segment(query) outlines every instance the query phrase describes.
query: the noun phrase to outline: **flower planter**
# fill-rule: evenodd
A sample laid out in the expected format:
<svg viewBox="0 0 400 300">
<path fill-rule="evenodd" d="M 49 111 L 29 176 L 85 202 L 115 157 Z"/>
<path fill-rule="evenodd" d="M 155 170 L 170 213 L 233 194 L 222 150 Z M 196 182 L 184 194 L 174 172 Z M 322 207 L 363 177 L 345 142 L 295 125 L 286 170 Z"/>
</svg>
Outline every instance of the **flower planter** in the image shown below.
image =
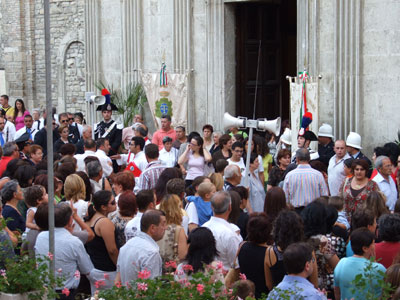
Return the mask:
<svg viewBox="0 0 400 300">
<path fill-rule="evenodd" d="M 29 300 L 29 293 L 19 294 L 11 294 L 0 292 L 0 300 Z M 47 299 L 45 294 L 42 298 L 43 300 Z"/>
</svg>

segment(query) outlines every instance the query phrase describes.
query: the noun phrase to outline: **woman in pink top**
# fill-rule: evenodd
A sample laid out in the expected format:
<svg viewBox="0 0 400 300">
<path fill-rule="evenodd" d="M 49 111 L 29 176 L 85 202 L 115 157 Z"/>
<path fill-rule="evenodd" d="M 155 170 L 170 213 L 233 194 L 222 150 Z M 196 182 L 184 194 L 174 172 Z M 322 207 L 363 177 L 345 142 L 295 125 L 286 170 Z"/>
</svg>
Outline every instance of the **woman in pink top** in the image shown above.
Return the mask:
<svg viewBox="0 0 400 300">
<path fill-rule="evenodd" d="M 24 103 L 22 99 L 18 99 L 15 101 L 14 114 L 14 121 L 16 129 L 16 131 L 17 131 L 23 127 L 25 126 L 24 123 L 24 118 L 26 115 L 30 115 L 29 111 L 25 109 L 25 107 Z"/>
<path fill-rule="evenodd" d="M 210 154 L 206 148 L 204 148 L 204 144 L 203 139 L 199 136 L 194 136 L 191 140 L 186 149 L 184 153 L 179 157 L 178 164 L 182 166 L 187 162 L 187 167 L 185 181 L 187 187 L 191 184 L 196 177 L 200 176 L 204 176 L 204 168 L 206 163 L 210 162 L 212 158 Z"/>
</svg>

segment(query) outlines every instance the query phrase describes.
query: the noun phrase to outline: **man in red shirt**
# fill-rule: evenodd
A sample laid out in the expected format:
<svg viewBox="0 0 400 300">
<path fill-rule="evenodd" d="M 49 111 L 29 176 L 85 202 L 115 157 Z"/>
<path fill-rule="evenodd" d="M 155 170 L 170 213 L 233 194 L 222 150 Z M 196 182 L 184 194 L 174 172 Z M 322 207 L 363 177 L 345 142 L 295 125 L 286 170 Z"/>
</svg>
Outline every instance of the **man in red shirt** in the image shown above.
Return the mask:
<svg viewBox="0 0 400 300">
<path fill-rule="evenodd" d="M 171 127 L 171 117 L 168 115 L 162 115 L 161 118 L 161 129 L 157 130 L 153 135 L 152 143 L 157 145 L 160 151 L 163 147 L 163 143 L 162 141 L 165 136 L 169 136 L 174 142 L 176 139 L 176 134 L 175 130 Z"/>
<path fill-rule="evenodd" d="M 17 146 L 15 142 L 8 142 L 4 144 L 3 149 L 3 156 L 0 161 L 0 177 L 6 169 L 6 168 L 8 164 L 11 160 L 19 158 L 19 151 Z"/>
</svg>

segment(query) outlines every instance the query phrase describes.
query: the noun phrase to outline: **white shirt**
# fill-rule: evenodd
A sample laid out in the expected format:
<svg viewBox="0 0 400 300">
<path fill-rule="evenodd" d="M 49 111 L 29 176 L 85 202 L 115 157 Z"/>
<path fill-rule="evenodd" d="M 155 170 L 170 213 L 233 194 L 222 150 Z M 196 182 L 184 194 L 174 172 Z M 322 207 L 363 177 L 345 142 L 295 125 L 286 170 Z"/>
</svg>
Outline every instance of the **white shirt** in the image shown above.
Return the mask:
<svg viewBox="0 0 400 300">
<path fill-rule="evenodd" d="M 378 172 L 376 176 L 372 179 L 378 184 L 380 190 L 384 193 L 387 199 L 386 204 L 390 211 L 393 211 L 397 200 L 398 199 L 398 195 L 395 182 L 391 176 L 388 177 L 390 181 L 388 181 Z"/>
<path fill-rule="evenodd" d="M 176 165 L 177 161 L 177 155 L 178 151 L 176 148 L 172 147 L 170 151 L 168 153 L 165 148 L 159 151 L 159 159 L 163 165 L 164 165 L 168 168 L 174 167 Z"/>
<path fill-rule="evenodd" d="M 216 247 L 219 254 L 217 260 L 222 261 L 225 269 L 228 270 L 231 268 L 234 268 L 237 251 L 240 244 L 243 240 L 241 236 L 236 233 L 232 227 L 227 221 L 223 219 L 218 217 L 212 216 L 210 220 L 203 224 L 203 227 L 209 228 L 212 232 L 216 241 Z"/>
<path fill-rule="evenodd" d="M 185 209 L 188 215 L 188 224 L 194 224 L 198 225 L 199 223 L 198 215 L 196 206 L 195 206 L 194 202 L 189 202 L 186 207 Z"/>
<path fill-rule="evenodd" d="M 141 225 L 140 225 L 143 214 L 142 212 L 138 212 L 134 218 L 132 219 L 126 224 L 124 232 L 126 240 L 127 241 L 136 236 L 141 230 Z"/>
<path fill-rule="evenodd" d="M 117 271 L 120 272 L 122 285 L 124 285 L 128 282 L 138 279 L 138 273 L 146 269 L 150 272 L 150 278 L 152 279 L 162 275 L 162 260 L 159 251 L 159 247 L 152 237 L 143 232 L 139 232 L 136 237 L 129 240 L 120 250 L 117 263 Z"/>
<path fill-rule="evenodd" d="M 34 119 L 33 123 L 32 128 L 37 130 L 38 131 L 44 127 L 44 120 L 45 119 L 41 118 L 40 119 L 35 121 Z"/>
<path fill-rule="evenodd" d="M 5 125 L 3 131 L 4 135 L 3 136 L 5 142 L 14 141 L 15 139 L 16 130 L 15 126 L 12 122 L 8 121 L 5 121 Z"/>
<path fill-rule="evenodd" d="M 98 149 L 95 154 L 99 159 L 103 169 L 104 177 L 108 177 L 113 171 L 112 162 L 110 158 L 111 157 L 108 157 L 104 151 L 100 149 Z"/>
<path fill-rule="evenodd" d="M 341 185 L 346 177 L 346 175 L 344 169 L 344 160 L 345 160 L 351 157 L 346 153 L 346 155 L 341 159 L 337 162 L 336 163 L 336 158 L 337 158 L 336 154 L 329 160 L 328 171 L 328 183 L 331 197 L 332 196 L 336 196 L 339 194 L 339 190 Z"/>
<path fill-rule="evenodd" d="M 233 158 L 230 158 L 226 161 L 230 164 L 228 165 L 235 165 L 239 166 L 240 170 L 241 174 L 242 172 L 242 176 L 244 175 L 246 167 L 244 163 L 244 161 L 242 157 L 241 157 L 239 161 L 240 162 L 236 162 L 231 159 Z"/>
<path fill-rule="evenodd" d="M 25 133 L 27 132 L 26 126 L 23 127 L 17 131 L 16 132 L 14 138 L 14 140 L 16 140 Z M 31 132 L 32 140 L 33 141 L 35 136 L 38 131 L 38 130 L 31 128 Z"/>
<path fill-rule="evenodd" d="M 93 156 L 97 157 L 96 152 L 90 150 L 86 150 L 83 154 L 78 154 L 74 155 L 74 156 L 77 161 L 77 171 L 81 171 L 86 172 L 85 167 L 84 159 L 89 156 Z"/>
<path fill-rule="evenodd" d="M 83 219 L 86 215 L 88 210 L 88 205 L 89 203 L 81 199 L 80 198 L 77 202 L 73 203 L 73 206 L 76 210 L 77 208 L 77 214 L 83 221 Z M 80 226 L 77 224 L 75 220 L 73 220 L 74 224 L 75 224 L 74 228 L 74 232 L 78 232 L 82 230 Z"/>
<path fill-rule="evenodd" d="M 74 236 L 65 228 L 54 228 L 55 248 L 55 253 L 54 257 L 55 263 L 55 275 L 64 280 L 61 286 L 56 288 L 62 289 L 65 287 L 69 289 L 77 288 L 79 284 L 79 280 L 76 279 L 74 275 L 77 270 L 84 275 L 90 274 L 94 267 L 89 256 L 86 251 L 83 244 L 78 238 Z M 35 245 L 35 253 L 37 257 L 47 257 L 49 252 L 49 231 L 42 231 L 37 237 Z"/>
</svg>

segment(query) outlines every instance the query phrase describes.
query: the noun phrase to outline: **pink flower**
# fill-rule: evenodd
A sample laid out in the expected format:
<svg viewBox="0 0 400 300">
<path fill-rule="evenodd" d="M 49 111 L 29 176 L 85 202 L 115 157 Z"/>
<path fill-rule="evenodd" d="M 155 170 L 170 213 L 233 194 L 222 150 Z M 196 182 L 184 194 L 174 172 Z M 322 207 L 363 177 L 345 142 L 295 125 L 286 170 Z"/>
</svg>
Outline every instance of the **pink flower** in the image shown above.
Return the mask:
<svg viewBox="0 0 400 300">
<path fill-rule="evenodd" d="M 168 268 L 172 268 L 176 269 L 177 267 L 176 262 L 174 261 L 169 261 L 165 263 L 165 267 Z"/>
<path fill-rule="evenodd" d="M 137 289 L 140 291 L 147 291 L 148 287 L 146 283 L 142 283 L 138 282 L 137 285 Z"/>
<path fill-rule="evenodd" d="M 103 280 L 99 280 L 95 282 L 95 287 L 98 289 L 103 286 L 105 286 L 105 281 Z"/>
<path fill-rule="evenodd" d="M 119 281 L 120 282 L 116 282 L 115 285 L 117 288 L 121 288 L 122 286 L 121 282 Z"/>
<path fill-rule="evenodd" d="M 241 273 L 240 272 L 239 277 L 241 280 L 247 280 L 247 278 L 245 274 Z"/>
<path fill-rule="evenodd" d="M 60 268 L 56 271 L 59 273 L 62 273 L 62 268 Z"/>
<path fill-rule="evenodd" d="M 187 264 L 186 264 L 182 266 L 183 270 L 186 271 L 193 271 L 193 267 L 191 265 Z"/>
<path fill-rule="evenodd" d="M 65 287 L 62 291 L 62 295 L 63 294 L 68 297 L 70 293 L 69 289 Z"/>
<path fill-rule="evenodd" d="M 197 284 L 197 287 L 196 288 L 200 295 L 202 295 L 204 292 L 204 285 L 202 284 Z"/>
<path fill-rule="evenodd" d="M 5 269 L 1 269 L 0 271 L 0 275 L 6 278 L 6 270 Z"/>
<path fill-rule="evenodd" d="M 75 279 L 78 279 L 76 280 L 80 279 L 80 274 L 79 270 L 76 270 L 74 274 Z"/>
<path fill-rule="evenodd" d="M 105 280 L 109 280 L 109 274 L 105 273 L 104 274 L 104 278 Z"/>
<path fill-rule="evenodd" d="M 216 265 L 216 269 L 218 270 L 222 270 L 223 268 L 223 263 L 220 261 L 218 261 Z"/>
<path fill-rule="evenodd" d="M 47 257 L 52 261 L 53 260 L 53 256 L 55 256 L 50 252 L 48 252 Z"/>
<path fill-rule="evenodd" d="M 146 269 L 143 270 L 138 273 L 138 278 L 141 279 L 147 279 L 151 276 L 151 272 Z"/>
</svg>

